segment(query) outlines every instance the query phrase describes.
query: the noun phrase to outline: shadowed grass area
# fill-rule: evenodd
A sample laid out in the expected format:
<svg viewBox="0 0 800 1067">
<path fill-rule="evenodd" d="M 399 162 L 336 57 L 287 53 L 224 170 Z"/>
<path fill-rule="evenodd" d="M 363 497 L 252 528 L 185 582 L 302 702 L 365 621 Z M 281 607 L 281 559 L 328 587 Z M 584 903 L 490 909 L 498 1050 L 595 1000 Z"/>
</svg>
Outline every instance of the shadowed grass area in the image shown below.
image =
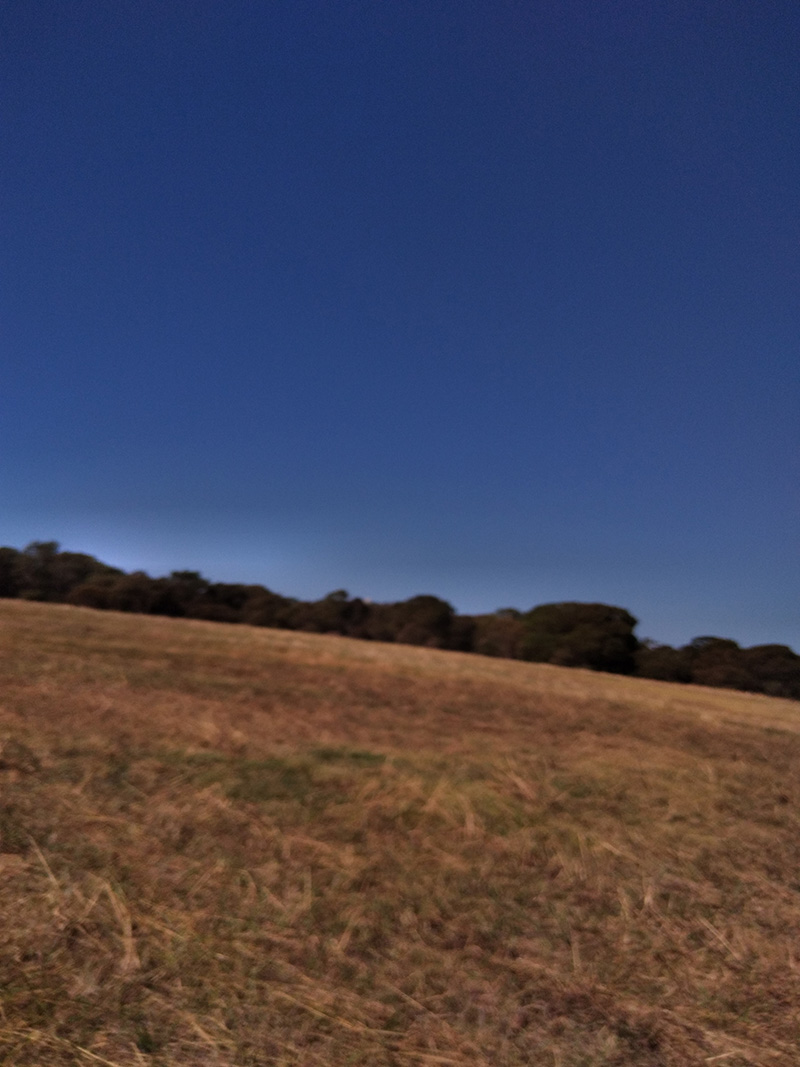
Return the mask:
<svg viewBox="0 0 800 1067">
<path fill-rule="evenodd" d="M 682 1067 L 687 1064 L 794 1066 L 800 1044 L 800 704 L 768 698 L 337 638 L 0 601 L 0 1063 L 18 1065 L 397 1065 L 432 1064 L 580 1067 Z"/>
</svg>

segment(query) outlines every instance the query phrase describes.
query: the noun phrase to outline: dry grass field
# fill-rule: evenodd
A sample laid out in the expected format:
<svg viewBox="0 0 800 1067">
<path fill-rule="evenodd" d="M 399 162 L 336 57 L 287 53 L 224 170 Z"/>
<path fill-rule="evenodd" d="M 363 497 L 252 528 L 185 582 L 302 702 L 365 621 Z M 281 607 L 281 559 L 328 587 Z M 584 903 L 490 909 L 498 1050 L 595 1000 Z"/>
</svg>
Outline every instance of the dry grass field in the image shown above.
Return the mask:
<svg viewBox="0 0 800 1067">
<path fill-rule="evenodd" d="M 0 600 L 0 1063 L 17 1067 L 314 1065 L 559 1067 L 686 1067 L 690 1065 L 797 1067 L 800 1056 L 800 704 L 771 698 L 338 638 Z"/>
</svg>

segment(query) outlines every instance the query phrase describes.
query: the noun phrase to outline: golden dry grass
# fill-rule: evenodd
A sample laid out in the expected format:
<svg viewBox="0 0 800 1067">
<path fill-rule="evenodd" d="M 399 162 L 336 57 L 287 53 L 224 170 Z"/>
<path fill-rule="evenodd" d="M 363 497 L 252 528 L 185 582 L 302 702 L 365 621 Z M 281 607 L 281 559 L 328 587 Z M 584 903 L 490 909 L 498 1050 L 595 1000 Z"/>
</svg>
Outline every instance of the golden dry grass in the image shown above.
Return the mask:
<svg viewBox="0 0 800 1067">
<path fill-rule="evenodd" d="M 795 1066 L 800 1060 L 800 704 L 771 698 L 338 638 L 0 601 L 0 1063 L 12 1065 L 188 1065 L 545 1065 L 555 1067 L 681 1067 L 697 1064 Z"/>
</svg>

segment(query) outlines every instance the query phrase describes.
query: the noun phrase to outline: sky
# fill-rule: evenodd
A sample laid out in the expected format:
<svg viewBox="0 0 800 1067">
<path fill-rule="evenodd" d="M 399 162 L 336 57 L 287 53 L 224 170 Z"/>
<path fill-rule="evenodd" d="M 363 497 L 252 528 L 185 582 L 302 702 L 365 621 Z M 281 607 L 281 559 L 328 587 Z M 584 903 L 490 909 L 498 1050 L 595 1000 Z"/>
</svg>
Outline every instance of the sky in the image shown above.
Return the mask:
<svg viewBox="0 0 800 1067">
<path fill-rule="evenodd" d="M 6 0 L 0 12 L 0 545 L 52 540 L 130 571 L 199 570 L 211 580 L 257 582 L 285 595 L 314 600 L 337 588 L 381 602 L 432 592 L 468 614 L 572 599 L 620 605 L 639 618 L 638 635 L 678 645 L 704 634 L 800 647 L 800 211 L 800 8 L 794 0 L 604 0 L 194 0 L 190 5 L 141 0 Z"/>
</svg>

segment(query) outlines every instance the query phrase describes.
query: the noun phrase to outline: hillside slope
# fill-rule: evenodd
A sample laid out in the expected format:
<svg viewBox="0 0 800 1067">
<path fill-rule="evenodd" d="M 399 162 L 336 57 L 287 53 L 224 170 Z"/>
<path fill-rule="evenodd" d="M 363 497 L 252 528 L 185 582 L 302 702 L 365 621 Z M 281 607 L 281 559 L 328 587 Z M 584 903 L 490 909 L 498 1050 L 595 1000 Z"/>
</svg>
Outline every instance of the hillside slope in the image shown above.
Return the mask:
<svg viewBox="0 0 800 1067">
<path fill-rule="evenodd" d="M 508 1065 L 675 1067 L 693 1064 L 795 1066 L 800 1032 L 800 704 L 771 698 L 394 645 L 0 600 L 0 1064 L 46 1065 Z"/>
</svg>

